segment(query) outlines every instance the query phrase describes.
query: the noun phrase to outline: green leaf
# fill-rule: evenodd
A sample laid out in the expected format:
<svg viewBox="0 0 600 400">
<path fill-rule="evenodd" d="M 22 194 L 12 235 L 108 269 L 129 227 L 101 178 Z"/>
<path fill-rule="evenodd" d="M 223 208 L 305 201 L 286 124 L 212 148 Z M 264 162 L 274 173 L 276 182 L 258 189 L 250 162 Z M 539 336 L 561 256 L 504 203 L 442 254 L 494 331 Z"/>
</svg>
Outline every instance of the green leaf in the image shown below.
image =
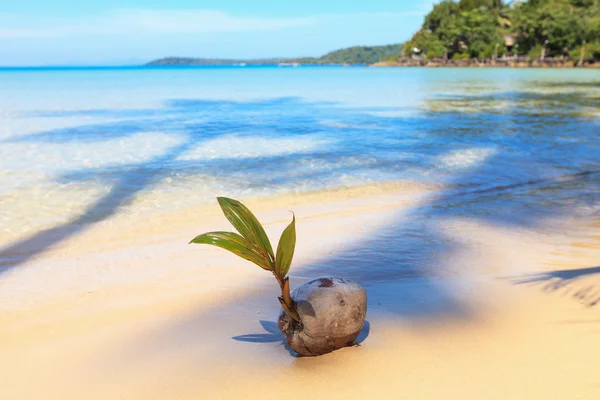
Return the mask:
<svg viewBox="0 0 600 400">
<path fill-rule="evenodd" d="M 231 232 L 210 232 L 195 237 L 190 243 L 201 244 L 208 244 L 216 246 L 229 251 L 245 259 L 254 263 L 265 270 L 272 271 L 272 266 L 256 249 L 254 245 L 238 234 Z"/>
<path fill-rule="evenodd" d="M 240 234 L 243 238 L 252 243 L 270 265 L 272 270 L 274 267 L 274 256 L 271 244 L 262 226 L 252 212 L 239 201 L 223 197 L 218 197 L 217 199 L 222 210 L 225 216 Z"/>
<path fill-rule="evenodd" d="M 275 267 L 275 271 L 282 280 L 283 280 L 289 271 L 293 257 L 296 242 L 295 219 L 295 215 L 293 215 L 293 220 L 283 232 L 278 243 Z"/>
</svg>

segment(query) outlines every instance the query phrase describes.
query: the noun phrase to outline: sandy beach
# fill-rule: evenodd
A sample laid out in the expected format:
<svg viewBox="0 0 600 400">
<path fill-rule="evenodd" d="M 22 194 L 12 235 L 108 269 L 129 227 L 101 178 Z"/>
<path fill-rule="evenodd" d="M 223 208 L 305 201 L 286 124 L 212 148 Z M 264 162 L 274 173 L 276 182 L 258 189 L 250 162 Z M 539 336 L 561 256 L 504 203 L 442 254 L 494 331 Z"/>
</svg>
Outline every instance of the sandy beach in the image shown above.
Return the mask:
<svg viewBox="0 0 600 400">
<path fill-rule="evenodd" d="M 600 400 L 600 0 L 488 1 L 479 0 L 334 2 L 151 1 L 49 2 L 34 0 L 0 4 L 0 400 L 214 400 Z M 272 243 L 240 204 L 257 215 Z"/>
<path fill-rule="evenodd" d="M 291 273 L 292 288 L 316 276 L 335 274 L 352 278 L 365 286 L 369 297 L 368 322 L 357 346 L 315 358 L 294 358 L 283 344 L 274 322 L 279 311 L 276 282 L 266 272 L 217 248 L 186 244 L 195 235 L 209 230 L 230 228 L 216 204 L 203 204 L 147 218 L 123 214 L 91 225 L 32 257 L 15 257 L 16 265 L 0 275 L 0 398 L 89 399 L 273 399 L 277 398 L 412 399 L 596 399 L 600 394 L 598 367 L 600 323 L 600 235 L 600 220 L 561 216 L 532 228 L 494 225 L 461 218 L 432 219 L 429 224 L 413 228 L 420 232 L 435 231 L 452 245 L 426 259 L 434 265 L 417 264 L 414 271 L 369 274 L 369 264 L 346 270 L 354 255 L 374 247 L 367 241 L 391 226 L 411 224 L 411 213 L 438 193 L 440 187 L 412 182 L 399 182 L 272 197 L 242 199 L 259 217 L 273 241 L 289 221 L 289 209 L 297 215 L 298 245 Z"/>
</svg>

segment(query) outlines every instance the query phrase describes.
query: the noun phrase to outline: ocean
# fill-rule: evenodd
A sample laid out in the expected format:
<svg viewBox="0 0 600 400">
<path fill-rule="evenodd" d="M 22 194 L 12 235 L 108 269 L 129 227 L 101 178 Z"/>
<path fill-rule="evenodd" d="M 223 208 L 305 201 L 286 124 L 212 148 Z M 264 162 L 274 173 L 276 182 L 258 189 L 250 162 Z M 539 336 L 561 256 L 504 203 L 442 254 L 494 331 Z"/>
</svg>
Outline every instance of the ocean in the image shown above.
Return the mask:
<svg viewBox="0 0 600 400">
<path fill-rule="evenodd" d="M 545 217 L 568 215 L 597 218 L 600 214 L 600 71 L 575 69 L 455 69 L 332 67 L 247 67 L 0 68 L 0 246 L 63 224 L 91 224 L 122 213 L 143 217 L 209 201 L 220 195 L 242 198 L 329 189 L 371 183 L 411 180 L 440 186 L 440 194 L 428 207 L 428 216 L 449 213 L 508 225 L 531 226 Z"/>
</svg>

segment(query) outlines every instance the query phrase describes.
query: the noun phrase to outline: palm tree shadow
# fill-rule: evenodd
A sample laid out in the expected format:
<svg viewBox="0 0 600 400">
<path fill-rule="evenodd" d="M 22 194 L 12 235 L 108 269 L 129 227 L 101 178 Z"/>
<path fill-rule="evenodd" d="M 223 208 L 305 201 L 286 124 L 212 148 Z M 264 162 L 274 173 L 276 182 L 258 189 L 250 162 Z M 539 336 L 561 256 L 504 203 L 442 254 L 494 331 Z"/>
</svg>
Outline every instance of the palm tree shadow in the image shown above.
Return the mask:
<svg viewBox="0 0 600 400">
<path fill-rule="evenodd" d="M 400 136 L 396 128 L 427 126 L 427 137 L 419 136 L 419 148 L 410 150 L 426 153 L 419 161 L 433 167 L 450 152 L 451 164 L 462 161 L 455 152 L 474 146 L 498 148 L 497 152 L 471 167 L 453 171 L 440 193 L 421 204 L 415 205 L 404 217 L 391 219 L 386 227 L 371 235 L 361 235 L 357 228 L 356 242 L 321 260 L 297 270 L 302 276 L 343 275 L 364 285 L 368 292 L 370 310 L 381 311 L 388 318 L 398 317 L 413 320 L 421 318 L 453 317 L 462 321 L 477 317 L 461 299 L 461 288 L 446 278 L 437 279 L 434 275 L 444 267 L 446 259 L 461 249 L 461 245 L 448 240 L 441 231 L 438 222 L 444 218 L 465 217 L 491 225 L 524 228 L 539 228 L 545 216 L 560 217 L 581 204 L 595 204 L 598 186 L 597 147 L 590 147 L 590 141 L 564 141 L 557 147 L 557 136 L 525 133 L 523 139 L 514 140 L 514 126 L 540 124 L 546 130 L 545 119 L 526 115 L 514 117 L 509 109 L 505 111 L 507 115 L 493 115 L 481 109 L 473 115 L 439 111 L 435 117 L 385 118 L 385 124 L 392 127 L 391 137 L 381 143 L 381 160 L 376 160 L 375 168 L 394 170 L 399 163 L 404 169 L 412 166 L 384 158 L 387 145 L 393 152 L 407 149 L 389 145 Z M 211 318 L 220 318 L 221 312 L 236 307 L 235 312 L 248 312 L 234 302 L 221 302 L 212 313 L 203 309 L 183 316 L 143 342 L 130 343 L 126 351 L 133 351 L 138 362 L 145 362 L 176 346 L 186 347 L 203 339 L 198 334 L 211 334 Z M 283 339 L 275 324 L 260 322 L 266 332 L 232 336 L 233 341 L 249 343 L 279 343 Z M 561 140 L 580 130 L 582 135 L 594 135 L 595 124 L 577 120 L 553 131 Z M 583 162 L 569 168 L 558 166 L 563 175 L 554 174 L 548 177 L 547 171 L 556 166 L 556 157 L 563 157 L 566 151 Z M 266 297 L 247 293 L 247 301 L 264 306 Z M 563 192 L 570 197 L 545 207 L 539 207 Z M 379 123 L 383 118 L 373 117 L 361 122 Z M 363 341 L 371 326 L 367 325 Z M 451 125 L 452 135 L 447 134 Z"/>
<path fill-rule="evenodd" d="M 127 116 L 132 113 L 137 118 L 116 122 L 85 125 L 74 128 L 55 129 L 6 140 L 3 143 L 47 142 L 56 143 L 79 142 L 92 144 L 99 140 L 121 138 L 160 127 L 164 132 L 175 131 L 181 135 L 173 121 L 173 117 L 184 118 L 184 138 L 181 143 L 159 155 L 137 164 L 126 164 L 110 170 L 88 170 L 71 172 L 58 177 L 58 181 L 68 182 L 75 181 L 84 181 L 95 175 L 100 175 L 111 187 L 108 193 L 98 198 L 77 216 L 64 223 L 37 232 L 0 249 L 0 275 L 8 272 L 75 236 L 84 232 L 100 221 L 108 219 L 117 214 L 120 209 L 129 205 L 140 192 L 156 184 L 171 172 L 177 172 L 178 168 L 198 169 L 189 163 L 178 158 L 202 141 L 212 138 L 220 134 L 220 129 L 234 130 L 249 126 L 226 119 L 219 125 L 211 121 L 200 123 L 195 122 L 194 116 L 206 108 L 217 107 L 228 109 L 236 109 L 270 107 L 279 107 L 299 102 L 297 98 L 277 98 L 266 101 L 247 102 L 174 100 L 167 103 L 166 110 L 143 110 L 127 111 Z M 120 113 L 119 110 L 93 110 L 91 111 L 75 111 L 53 112 L 48 115 L 55 117 Z M 215 171 L 222 170 L 226 162 L 215 160 L 210 168 Z M 159 112 L 167 113 L 162 119 L 148 118 Z M 236 168 L 229 165 L 226 172 Z"/>
<path fill-rule="evenodd" d="M 575 299 L 588 307 L 592 307 L 600 304 L 600 289 L 597 289 L 595 285 L 585 285 L 582 287 L 578 283 L 580 279 L 588 276 L 600 274 L 600 266 L 584 268 L 569 270 L 557 270 L 526 275 L 512 279 L 512 282 L 517 285 L 532 285 L 534 286 L 541 285 L 544 292 L 557 292 L 562 291 L 565 295 L 569 294 Z"/>
<path fill-rule="evenodd" d="M 196 165 L 179 161 L 178 157 L 200 142 L 225 132 L 248 128 L 251 135 L 275 124 L 283 135 L 300 135 L 313 132 L 312 126 L 318 126 L 324 117 L 350 122 L 342 128 L 326 128 L 345 141 L 354 140 L 363 129 L 376 129 L 383 139 L 370 145 L 370 151 L 377 151 L 379 155 L 368 167 L 400 174 L 415 164 L 397 163 L 395 152 L 407 149 L 398 137 L 407 127 L 426 126 L 426 138 L 418 131 L 415 135 L 427 150 L 427 159 L 421 156 L 420 163 L 428 164 L 444 155 L 444 151 L 460 149 L 460 144 L 476 135 L 480 136 L 484 125 L 488 131 L 486 137 L 477 137 L 480 145 L 502 146 L 503 152 L 489 158 L 479 169 L 460 173 L 449 180 L 449 188 L 436 199 L 415 210 L 412 215 L 428 213 L 430 217 L 475 213 L 475 217 L 490 222 L 523 226 L 535 225 L 540 214 L 516 213 L 506 205 L 523 206 L 522 202 L 502 199 L 498 194 L 534 186 L 545 181 L 537 178 L 555 152 L 548 144 L 555 144 L 555 138 L 536 137 L 527 150 L 532 153 L 540 147 L 547 156 L 524 171 L 525 175 L 535 177 L 522 183 L 515 183 L 513 176 L 503 174 L 503 169 L 511 163 L 510 154 L 518 150 L 508 136 L 514 124 L 540 124 L 542 120 L 536 117 L 518 115 L 519 104 L 504 111 L 504 115 L 495 115 L 483 109 L 468 117 L 450 109 L 437 111 L 432 115 L 417 117 L 383 117 L 353 110 L 339 111 L 333 103 L 304 102 L 296 98 L 276 98 L 258 102 L 243 102 L 196 100 L 174 100 L 167 102 L 167 109 L 135 111 L 134 118 L 115 123 L 86 125 L 76 128 L 51 130 L 9 140 L 13 142 L 61 142 L 76 141 L 93 143 L 99 129 L 111 138 L 128 136 L 154 128 L 169 133 L 183 127 L 184 141 L 173 149 L 142 163 L 117 168 L 109 174 L 114 181 L 109 193 L 99 198 L 78 216 L 65 223 L 36 233 L 0 250 L 0 274 L 11 270 L 52 247 L 86 230 L 96 222 L 110 217 L 129 204 L 140 191 L 153 185 L 161 179 L 159 171 L 182 168 L 196 172 L 208 172 L 223 176 L 240 169 L 261 171 L 262 176 L 274 174 L 276 178 L 253 184 L 282 186 L 286 183 L 286 177 L 298 163 L 298 159 L 278 155 L 249 159 L 218 159 Z M 393 273 L 399 277 L 423 277 L 415 266 L 415 251 L 433 255 L 429 262 L 435 262 L 435 255 L 451 250 L 435 231 L 436 227 L 424 227 L 430 231 L 424 233 L 410 226 L 410 218 L 404 225 L 390 230 L 388 235 L 405 234 L 406 240 L 399 241 L 397 247 L 379 254 L 378 269 L 384 269 L 386 265 L 400 265 Z M 294 173 L 294 178 L 309 181 L 343 174 L 345 166 L 340 163 L 338 167 Z M 344 148 L 306 153 L 307 157 L 338 162 L 348 156 Z M 505 202 L 488 214 L 480 207 L 465 207 L 460 205 L 494 196 Z M 589 164 L 594 151 L 585 143 L 569 142 L 570 150 Z M 198 116 L 216 112 L 240 113 L 237 117 L 213 121 L 196 122 Z M 564 129 L 593 133 L 595 126 L 582 120 L 564 125 Z M 351 266 L 351 260 L 333 257 L 319 266 L 319 271 L 328 272 L 337 264 Z M 579 184 L 585 179 L 595 185 L 598 171 L 585 171 L 575 174 L 574 184 Z M 547 101 L 552 99 L 524 93 L 505 93 L 506 98 L 522 102 L 532 98 Z M 73 172 L 60 178 L 67 181 L 87 179 L 94 171 Z M 377 247 L 377 240 L 371 240 L 355 251 L 366 259 L 373 257 L 365 251 L 371 246 Z M 264 110 L 269 111 L 267 121 L 256 124 L 253 113 L 258 113 L 265 119 Z M 490 98 L 480 96 L 474 99 L 467 96 L 458 100 L 488 102 Z M 480 182 L 470 193 L 471 199 L 458 191 L 472 187 L 474 182 Z M 359 279 L 378 274 L 372 271 L 368 274 L 354 271 L 355 278 Z M 449 123 L 453 130 L 453 137 L 459 145 L 446 139 Z M 95 110 L 111 116 L 114 110 Z M 490 176 L 489 170 L 494 170 L 497 176 Z M 285 110 L 282 117 L 275 111 Z M 449 204 L 459 204 L 452 210 Z M 280 125 L 278 118 L 286 118 Z M 492 177 L 495 184 L 488 185 Z M 57 113 L 58 118 L 66 113 Z M 183 122 L 173 124 L 182 118 Z"/>
<path fill-rule="evenodd" d="M 160 175 L 148 173 L 146 165 L 137 165 L 120 174 L 108 193 L 96 200 L 90 205 L 78 216 L 60 225 L 40 231 L 24 239 L 18 241 L 0 250 L 0 275 L 13 269 L 33 258 L 46 252 L 56 245 L 84 232 L 98 222 L 109 218 L 115 215 L 119 209 L 130 204 L 138 193 L 144 189 L 154 184 L 160 179 Z M 186 151 L 192 144 L 188 141 L 161 155 L 149 161 L 153 163 L 167 163 Z"/>
</svg>

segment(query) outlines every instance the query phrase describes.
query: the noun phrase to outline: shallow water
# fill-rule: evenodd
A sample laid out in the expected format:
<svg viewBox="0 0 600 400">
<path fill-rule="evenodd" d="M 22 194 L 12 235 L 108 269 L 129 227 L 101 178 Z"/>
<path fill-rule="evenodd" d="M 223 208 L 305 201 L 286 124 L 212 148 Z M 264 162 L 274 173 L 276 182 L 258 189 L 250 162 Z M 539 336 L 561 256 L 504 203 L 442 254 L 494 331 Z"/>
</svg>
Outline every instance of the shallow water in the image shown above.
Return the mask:
<svg viewBox="0 0 600 400">
<path fill-rule="evenodd" d="M 442 193 L 415 214 L 458 215 L 505 224 L 531 227 L 547 216 L 578 215 L 588 218 L 600 216 L 599 198 L 600 174 L 600 73 L 590 70 L 300 68 L 178 68 L 2 69 L 0 73 L 0 244 L 63 224 L 89 224 L 121 213 L 142 216 L 172 210 L 220 195 L 257 196 L 394 180 L 416 180 L 441 185 Z"/>
</svg>

